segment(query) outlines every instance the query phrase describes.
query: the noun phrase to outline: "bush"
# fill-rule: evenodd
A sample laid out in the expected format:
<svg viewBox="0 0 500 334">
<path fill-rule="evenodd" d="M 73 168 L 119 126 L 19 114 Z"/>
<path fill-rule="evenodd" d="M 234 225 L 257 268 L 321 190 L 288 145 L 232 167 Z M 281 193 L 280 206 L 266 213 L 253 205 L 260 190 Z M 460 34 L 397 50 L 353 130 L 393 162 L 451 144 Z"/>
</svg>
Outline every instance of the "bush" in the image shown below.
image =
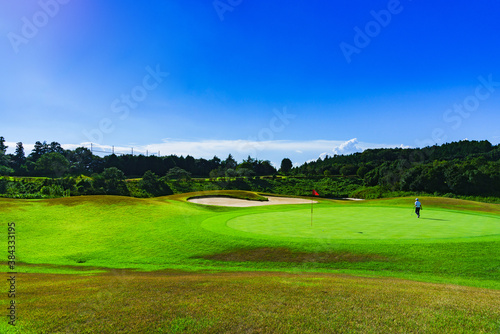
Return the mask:
<svg viewBox="0 0 500 334">
<path fill-rule="evenodd" d="M 8 184 L 8 181 L 2 178 L 0 178 L 0 194 L 2 194 L 6 193 Z"/>
<path fill-rule="evenodd" d="M 191 173 L 190 173 L 183 169 L 178 167 L 173 167 L 175 168 L 172 168 L 167 172 L 166 177 L 171 180 L 173 179 L 180 180 L 184 180 L 186 181 L 191 179 Z"/>
<path fill-rule="evenodd" d="M 4 166 L 0 166 L 0 175 L 5 175 L 5 176 L 14 174 L 14 170 L 11 168 Z"/>
<path fill-rule="evenodd" d="M 128 189 L 125 183 L 125 176 L 123 172 L 119 169 L 115 167 L 105 168 L 101 174 L 99 174 L 101 183 L 104 182 L 104 190 L 106 194 L 113 195 L 120 195 L 127 196 L 130 194 Z"/>
<path fill-rule="evenodd" d="M 40 194 L 51 198 L 61 197 L 65 197 L 69 196 L 69 190 L 65 190 L 62 186 L 58 185 L 54 185 L 50 186 L 43 186 L 40 191 Z"/>
<path fill-rule="evenodd" d="M 139 181 L 138 186 L 147 196 L 146 197 L 156 196 L 160 196 L 169 195 L 173 193 L 167 182 L 168 179 L 165 177 L 160 178 L 154 173 L 148 170 L 144 173 L 143 178 Z M 144 197 L 141 192 L 137 192 L 140 196 L 137 197 Z"/>
</svg>

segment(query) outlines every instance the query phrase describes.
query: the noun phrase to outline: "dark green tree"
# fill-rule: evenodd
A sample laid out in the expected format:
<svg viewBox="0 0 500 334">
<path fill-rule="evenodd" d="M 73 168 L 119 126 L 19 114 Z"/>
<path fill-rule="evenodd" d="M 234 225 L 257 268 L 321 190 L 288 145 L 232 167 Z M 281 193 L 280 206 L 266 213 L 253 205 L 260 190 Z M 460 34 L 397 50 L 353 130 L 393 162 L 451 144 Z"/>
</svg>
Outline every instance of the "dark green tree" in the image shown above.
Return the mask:
<svg viewBox="0 0 500 334">
<path fill-rule="evenodd" d="M 237 163 L 236 161 L 230 153 L 223 163 L 224 168 L 227 169 L 235 169 L 237 167 Z"/>
<path fill-rule="evenodd" d="M 224 176 L 224 172 L 221 169 L 221 167 L 214 169 L 209 172 L 209 176 L 212 180 L 217 178 L 220 177 Z"/>
<path fill-rule="evenodd" d="M 191 173 L 190 173 L 183 169 L 179 167 L 173 167 L 175 168 L 171 168 L 167 173 L 166 176 L 168 179 L 187 180 L 189 180 L 191 177 Z"/>
<path fill-rule="evenodd" d="M 122 162 L 124 159 L 124 158 L 130 156 L 128 155 L 124 156 L 119 158 L 117 155 L 113 154 L 109 155 L 104 157 L 105 164 L 105 168 L 109 168 L 114 167 L 118 169 L 123 170 L 122 166 Z"/>
<path fill-rule="evenodd" d="M 139 183 L 139 187 L 148 193 L 154 196 L 160 196 L 169 195 L 173 193 L 171 189 L 166 182 L 166 179 L 160 178 L 153 172 L 148 170 L 144 174 L 140 182 Z"/>
<path fill-rule="evenodd" d="M 26 163 L 26 159 L 24 150 L 22 142 L 18 142 L 16 145 L 15 153 L 13 157 L 13 160 L 15 168 L 18 169 L 23 165 Z"/>
<path fill-rule="evenodd" d="M 269 175 L 273 175 L 277 172 L 275 168 L 272 165 L 270 161 L 266 160 L 262 161 L 257 161 L 259 162 L 255 165 L 254 169 L 257 175 L 262 176 Z"/>
<path fill-rule="evenodd" d="M 4 145 L 5 139 L 4 141 L 4 137 L 0 137 L 0 175 L 10 175 L 14 173 L 13 169 L 9 167 L 9 158 L 10 157 L 5 154 L 7 148 L 8 147 Z"/>
<path fill-rule="evenodd" d="M 365 174 L 369 172 L 369 168 L 363 165 L 358 168 L 356 173 L 358 177 L 363 178 L 364 178 Z"/>
<path fill-rule="evenodd" d="M 185 157 L 184 164 L 184 169 L 190 172 L 190 173 L 194 173 L 196 168 L 195 164 L 196 164 L 195 158 L 189 155 Z"/>
<path fill-rule="evenodd" d="M 69 163 L 67 159 L 60 153 L 53 152 L 42 155 L 36 162 L 35 165 L 35 171 L 38 175 L 52 177 L 61 177 L 68 172 L 69 168 Z"/>
<path fill-rule="evenodd" d="M 0 136 L 0 152 L 4 153 L 5 154 L 8 147 L 8 146 L 5 145 L 5 140 L 3 136 Z"/>
<path fill-rule="evenodd" d="M 208 161 L 208 165 L 205 171 L 205 172 L 209 172 L 215 169 L 218 169 L 221 165 L 221 159 L 216 156 L 215 156 L 210 160 Z"/>
<path fill-rule="evenodd" d="M 70 172 L 75 175 L 84 174 L 90 175 L 93 171 L 93 167 L 95 159 L 92 153 L 88 148 L 83 147 L 79 147 L 72 151 L 68 152 L 68 158 L 70 162 L 71 166 L 70 168 Z"/>
<path fill-rule="evenodd" d="M 445 182 L 445 175 L 446 163 L 442 162 L 435 161 L 433 165 L 428 165 L 423 172 L 422 176 L 423 180 L 423 190 L 430 193 L 434 192 L 443 193 L 443 194 L 449 192 L 449 188 Z"/>
<path fill-rule="evenodd" d="M 159 177 L 154 173 L 149 170 L 144 173 L 144 174 L 140 182 L 139 183 L 139 187 L 147 192 L 151 194 L 155 194 L 158 192 L 159 184 Z"/>
<path fill-rule="evenodd" d="M 65 151 L 58 142 L 51 142 L 46 149 L 48 150 L 46 151 L 50 153 L 54 152 L 62 154 L 66 153 L 65 152 Z"/>
<path fill-rule="evenodd" d="M 12 175 L 14 172 L 15 171 L 11 168 L 6 166 L 0 165 L 0 175 Z"/>
<path fill-rule="evenodd" d="M 254 167 L 252 163 L 247 161 L 242 162 L 244 163 L 239 164 L 236 168 L 236 170 L 241 169 L 245 169 L 252 170 L 253 172 Z"/>
<path fill-rule="evenodd" d="M 7 167 L 9 163 L 9 160 L 7 155 L 5 155 L 3 151 L 0 151 L 0 166 L 5 166 Z"/>
<path fill-rule="evenodd" d="M 28 157 L 29 160 L 35 163 L 43 154 L 48 153 L 48 144 L 47 146 L 46 142 L 42 143 L 39 141 L 37 141 L 34 145 L 34 147 L 32 151 Z"/>
<path fill-rule="evenodd" d="M 234 169 L 230 168 L 225 170 L 225 175 L 227 178 L 235 177 L 236 175 L 236 171 Z"/>
<path fill-rule="evenodd" d="M 239 176 L 247 177 L 254 176 L 255 174 L 253 163 L 253 159 L 249 156 L 248 159 L 243 162 L 237 166 L 236 170 L 236 174 Z"/>
<path fill-rule="evenodd" d="M 284 158 L 281 163 L 281 167 L 280 169 L 281 173 L 287 174 L 293 167 L 292 161 L 288 158 Z"/>
<path fill-rule="evenodd" d="M 346 165 L 344 165 L 340 170 L 340 172 L 343 176 L 354 175 L 356 174 L 358 168 L 354 165 L 348 164 Z"/>
<path fill-rule="evenodd" d="M 129 195 L 128 189 L 125 183 L 125 174 L 119 169 L 115 167 L 111 167 L 105 169 L 100 175 L 104 182 L 104 190 L 106 194 L 113 195 Z"/>
<path fill-rule="evenodd" d="M 237 168 L 236 173 L 238 176 L 247 177 L 251 177 L 255 175 L 255 173 L 252 169 L 244 168 Z"/>
</svg>

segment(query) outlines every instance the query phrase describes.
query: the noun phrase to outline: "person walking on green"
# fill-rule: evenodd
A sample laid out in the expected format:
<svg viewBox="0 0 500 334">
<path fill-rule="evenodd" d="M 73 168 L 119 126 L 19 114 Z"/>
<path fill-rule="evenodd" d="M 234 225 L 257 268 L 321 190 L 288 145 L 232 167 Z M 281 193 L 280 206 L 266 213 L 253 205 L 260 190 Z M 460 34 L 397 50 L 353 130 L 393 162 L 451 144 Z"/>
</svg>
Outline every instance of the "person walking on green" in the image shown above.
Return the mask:
<svg viewBox="0 0 500 334">
<path fill-rule="evenodd" d="M 415 213 L 417 214 L 417 218 L 421 217 L 420 216 L 420 212 L 422 209 L 422 205 L 418 198 L 417 199 L 416 197 L 414 206 L 415 208 Z"/>
</svg>

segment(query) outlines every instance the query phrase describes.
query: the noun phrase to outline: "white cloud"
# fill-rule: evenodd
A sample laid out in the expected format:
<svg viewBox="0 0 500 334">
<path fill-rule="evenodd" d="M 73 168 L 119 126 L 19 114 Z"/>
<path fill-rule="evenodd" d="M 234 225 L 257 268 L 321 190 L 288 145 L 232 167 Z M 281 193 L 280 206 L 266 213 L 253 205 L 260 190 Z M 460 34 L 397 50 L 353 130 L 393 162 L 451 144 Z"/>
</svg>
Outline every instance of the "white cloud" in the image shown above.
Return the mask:
<svg viewBox="0 0 500 334">
<path fill-rule="evenodd" d="M 197 141 L 175 140 L 168 138 L 161 142 L 144 145 L 134 144 L 115 146 L 92 144 L 93 152 L 100 155 L 111 154 L 114 149 L 116 155 L 133 153 L 136 155 L 140 154 L 157 155 L 165 156 L 170 155 L 185 156 L 189 155 L 198 158 L 212 159 L 215 155 L 224 160 L 230 153 L 238 162 L 249 157 L 271 161 L 275 166 L 279 167 L 283 158 L 290 158 L 295 167 L 309 161 L 315 161 L 319 158 L 324 159 L 327 155 L 340 154 L 349 154 L 371 148 L 405 147 L 404 146 L 359 142 L 356 138 L 346 141 L 323 140 L 301 141 L 286 140 L 266 141 L 236 140 L 203 140 Z M 61 144 L 63 148 L 72 150 L 82 146 L 91 149 L 91 142 L 83 142 L 78 144 Z M 33 148 L 33 144 L 24 144 L 25 154 L 29 154 Z M 7 142 L 8 147 L 8 153 L 14 153 L 15 143 Z"/>
<path fill-rule="evenodd" d="M 215 155 L 224 160 L 230 153 L 237 161 L 241 161 L 249 156 L 263 160 L 270 160 L 275 166 L 279 166 L 283 158 L 289 158 L 294 162 L 300 165 L 309 160 L 316 161 L 320 155 L 323 160 L 332 147 L 339 147 L 345 142 L 341 141 L 322 140 L 304 141 L 280 140 L 270 141 L 232 140 L 212 140 L 190 141 L 164 139 L 162 143 L 157 143 L 146 145 L 134 145 L 134 154 L 159 154 L 163 156 L 172 154 L 185 156 L 189 155 L 198 158 L 212 159 Z M 119 146 L 115 146 L 113 151 L 117 154 L 131 154 L 131 147 Z M 94 144 L 94 149 L 101 151 L 111 152 L 112 146 L 98 146 Z M 82 143 L 80 146 L 90 147 L 90 143 Z M 68 148 L 74 145 L 62 146 Z"/>
<path fill-rule="evenodd" d="M 353 138 L 353 139 L 347 141 L 333 148 L 333 153 L 337 155 L 347 155 L 358 152 L 362 152 L 364 150 L 361 146 L 360 148 L 357 138 Z"/>
</svg>

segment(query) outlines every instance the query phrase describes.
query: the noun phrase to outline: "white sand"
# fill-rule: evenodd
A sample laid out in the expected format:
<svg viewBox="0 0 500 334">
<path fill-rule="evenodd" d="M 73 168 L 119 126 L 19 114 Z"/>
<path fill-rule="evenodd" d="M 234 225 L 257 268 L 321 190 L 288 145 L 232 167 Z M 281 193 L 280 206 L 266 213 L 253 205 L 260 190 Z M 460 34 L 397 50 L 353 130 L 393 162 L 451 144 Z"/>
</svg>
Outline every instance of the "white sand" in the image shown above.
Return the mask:
<svg viewBox="0 0 500 334">
<path fill-rule="evenodd" d="M 221 206 L 236 207 L 248 207 L 268 205 L 293 204 L 310 204 L 311 200 L 297 198 L 277 197 L 267 197 L 270 201 L 257 201 L 240 199 L 234 198 L 222 197 L 204 197 L 198 198 L 188 199 L 189 202 L 200 204 Z M 317 203 L 317 201 L 313 201 L 313 203 Z"/>
</svg>

